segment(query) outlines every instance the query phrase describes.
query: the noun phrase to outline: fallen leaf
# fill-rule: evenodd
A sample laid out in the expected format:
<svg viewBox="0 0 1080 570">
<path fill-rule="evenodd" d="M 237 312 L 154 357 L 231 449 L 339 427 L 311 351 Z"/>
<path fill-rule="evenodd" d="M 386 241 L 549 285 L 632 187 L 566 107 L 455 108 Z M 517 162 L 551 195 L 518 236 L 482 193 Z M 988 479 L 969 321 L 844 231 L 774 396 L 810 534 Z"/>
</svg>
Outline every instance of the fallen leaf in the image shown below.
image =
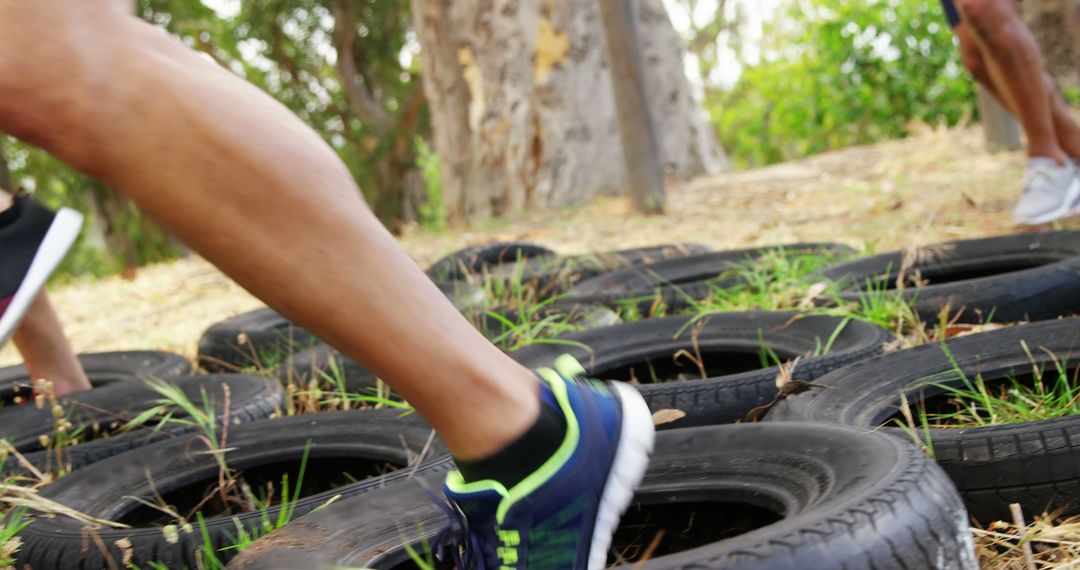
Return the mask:
<svg viewBox="0 0 1080 570">
<path fill-rule="evenodd" d="M 670 423 L 686 417 L 686 413 L 680 410 L 674 409 L 662 409 L 654 413 L 653 416 L 654 425 L 658 426 Z"/>
</svg>

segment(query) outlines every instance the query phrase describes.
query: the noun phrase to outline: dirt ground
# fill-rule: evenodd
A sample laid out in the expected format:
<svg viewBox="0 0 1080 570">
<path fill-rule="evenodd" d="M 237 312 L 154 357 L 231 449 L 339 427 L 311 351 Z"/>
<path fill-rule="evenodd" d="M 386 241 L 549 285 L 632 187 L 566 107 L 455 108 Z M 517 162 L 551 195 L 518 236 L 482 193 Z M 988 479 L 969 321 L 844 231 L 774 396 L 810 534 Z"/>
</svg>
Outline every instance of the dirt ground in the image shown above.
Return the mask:
<svg viewBox="0 0 1080 570">
<path fill-rule="evenodd" d="M 591 205 L 568 209 L 529 212 L 509 219 L 439 234 L 413 231 L 401 238 L 406 248 L 422 267 L 456 248 L 495 240 L 522 239 L 539 242 L 564 253 L 599 251 L 680 241 L 698 242 L 718 248 L 810 241 L 839 241 L 871 252 L 954 239 L 996 235 L 1017 231 L 1010 225 L 1010 212 L 1020 188 L 1024 158 L 1022 153 L 987 154 L 979 128 L 940 130 L 921 128 L 908 139 L 849 149 L 765 168 L 702 178 L 670 188 L 668 214 L 648 218 L 631 214 L 624 199 L 604 198 Z M 73 283 L 50 290 L 75 348 L 80 352 L 129 349 L 165 349 L 193 356 L 200 333 L 213 322 L 262 305 L 201 258 L 191 258 L 141 269 L 131 280 L 120 277 Z M 10 346 L 0 354 L 0 365 L 18 361 L 18 354 Z M 1080 227 L 1074 220 L 1065 227 Z"/>
</svg>

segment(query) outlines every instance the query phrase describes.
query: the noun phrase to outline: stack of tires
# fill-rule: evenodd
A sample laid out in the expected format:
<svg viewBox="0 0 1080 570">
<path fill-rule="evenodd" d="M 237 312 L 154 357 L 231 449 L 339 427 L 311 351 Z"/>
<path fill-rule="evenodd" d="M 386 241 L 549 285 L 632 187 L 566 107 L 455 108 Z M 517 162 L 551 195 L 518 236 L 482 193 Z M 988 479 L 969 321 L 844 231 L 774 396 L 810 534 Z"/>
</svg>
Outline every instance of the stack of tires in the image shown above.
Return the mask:
<svg viewBox="0 0 1080 570">
<path fill-rule="evenodd" d="M 1080 343 L 1080 289 L 1080 233 L 1062 232 L 967 241 L 857 259 L 819 271 L 834 293 L 816 300 L 824 309 L 679 315 L 625 322 L 594 322 L 593 327 L 510 353 L 526 367 L 550 366 L 564 352 L 573 355 L 593 377 L 633 382 L 645 397 L 661 433 L 645 480 L 617 533 L 610 564 L 654 568 L 977 569 L 969 524 L 1004 518 L 1014 501 L 1032 513 L 1058 507 L 1077 513 L 1072 502 L 1080 491 L 1080 421 L 1073 417 L 970 429 L 928 428 L 915 436 L 897 427 L 911 408 L 939 399 L 949 386 L 978 375 L 987 384 L 1055 367 L 1071 371 L 1071 353 Z M 429 495 L 452 465 L 445 448 L 423 420 L 400 410 L 353 410 L 221 426 L 230 468 L 244 473 L 250 486 L 286 478 L 300 489 L 297 500 L 271 504 L 253 513 L 195 520 L 193 513 L 215 500 L 196 490 L 211 487 L 223 473 L 215 455 L 191 451 L 200 433 L 161 434 L 158 441 L 85 464 L 41 492 L 43 496 L 93 517 L 125 526 L 94 526 L 66 517 L 38 517 L 24 530 L 19 562 L 38 570 L 164 564 L 170 568 L 212 566 L 207 557 L 236 568 L 416 568 L 410 550 L 424 553 L 448 520 Z M 617 252 L 598 265 L 579 258 L 571 262 L 533 244 L 511 243 L 461 251 L 434 265 L 428 274 L 449 292 L 498 278 L 530 283 L 571 307 L 668 307 L 674 313 L 741 279 L 737 266 L 776 251 L 845 252 L 838 244 L 806 244 L 716 253 L 673 246 L 636 254 Z M 249 367 L 260 346 L 277 346 L 281 384 L 336 368 L 350 391 L 372 388 L 374 376 L 282 319 L 271 318 L 221 334 L 245 354 L 200 347 L 202 353 L 235 368 Z M 965 322 L 1008 322 L 1008 327 L 896 352 L 893 334 L 870 323 L 831 314 L 829 307 L 885 293 L 906 296 L 918 316 L 930 323 L 946 314 L 943 330 Z M 227 547 L 270 532 L 242 553 Z M 274 521 L 300 517 L 276 531 Z"/>
</svg>

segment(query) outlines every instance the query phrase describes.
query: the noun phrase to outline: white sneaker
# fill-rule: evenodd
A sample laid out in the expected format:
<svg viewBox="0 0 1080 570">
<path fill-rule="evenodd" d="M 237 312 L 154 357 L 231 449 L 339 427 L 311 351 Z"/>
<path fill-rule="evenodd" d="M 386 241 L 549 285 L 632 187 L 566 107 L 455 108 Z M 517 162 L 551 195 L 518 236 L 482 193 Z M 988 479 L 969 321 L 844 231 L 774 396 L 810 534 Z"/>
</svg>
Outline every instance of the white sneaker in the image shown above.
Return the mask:
<svg viewBox="0 0 1080 570">
<path fill-rule="evenodd" d="M 1024 180 L 1024 191 L 1013 212 L 1016 224 L 1033 225 L 1045 224 L 1080 212 L 1080 171 L 1074 161 L 1067 161 L 1065 165 L 1059 165 L 1055 160 L 1046 158 L 1031 158 L 1028 162 Z"/>
<path fill-rule="evenodd" d="M 10 208 L 0 212 L 0 349 L 5 344 L 48 279 L 76 240 L 83 218 L 78 212 L 66 208 L 53 212 L 26 197 L 17 197 Z"/>
</svg>

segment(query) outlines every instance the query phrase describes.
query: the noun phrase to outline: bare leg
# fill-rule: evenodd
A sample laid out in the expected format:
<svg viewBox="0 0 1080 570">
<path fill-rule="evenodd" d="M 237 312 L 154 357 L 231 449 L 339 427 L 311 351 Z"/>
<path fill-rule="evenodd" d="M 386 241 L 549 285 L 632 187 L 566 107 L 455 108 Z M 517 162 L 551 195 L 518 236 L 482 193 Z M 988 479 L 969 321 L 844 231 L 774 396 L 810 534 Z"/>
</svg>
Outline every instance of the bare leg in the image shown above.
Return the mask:
<svg viewBox="0 0 1080 570">
<path fill-rule="evenodd" d="M 46 379 L 50 381 L 57 396 L 90 389 L 91 385 L 64 333 L 61 324 L 46 295 L 42 292 L 33 303 L 13 336 L 13 340 L 24 360 L 32 379 Z"/>
<path fill-rule="evenodd" d="M 45 293 L 43 291 L 30 307 L 13 336 L 13 340 L 23 358 L 30 375 L 33 380 L 44 378 L 52 381 L 54 390 L 57 395 L 63 395 L 92 388 L 90 382 L 82 368 L 64 333 L 62 326 Z M 0 189 L 0 211 L 11 206 L 11 195 Z"/>
<path fill-rule="evenodd" d="M 1022 124 L 1027 136 L 1030 156 L 1051 158 L 1063 165 L 1067 157 L 1056 133 L 1054 111 L 1055 100 L 1047 85 L 1042 58 L 1034 39 L 1020 18 L 1011 0 L 957 0 L 957 6 L 963 19 L 962 27 L 970 26 L 966 37 L 978 47 L 985 65 L 985 77 L 992 79 L 985 84 L 994 86 L 993 91 L 1006 107 L 1013 111 Z"/>
<path fill-rule="evenodd" d="M 438 291 L 366 207 L 351 175 L 332 150 L 294 115 L 261 91 L 201 58 L 165 33 L 124 13 L 124 2 L 49 0 L 0 0 L 0 129 L 39 146 L 124 193 L 255 295 L 371 368 L 411 402 L 438 431 L 456 457 L 467 460 L 489 455 L 521 435 L 539 417 L 538 385 L 531 373 L 485 341 Z"/>
<path fill-rule="evenodd" d="M 1019 111 L 1011 106 L 1012 102 L 1002 95 L 1003 89 L 998 87 L 991 76 L 984 58 L 981 45 L 977 42 L 970 26 L 962 22 L 955 29 L 959 41 L 963 63 L 977 81 L 983 85 L 1015 116 L 1019 116 Z M 1080 126 L 1073 117 L 1067 104 L 1057 91 L 1056 87 L 1048 74 L 1044 74 L 1044 80 L 1052 101 L 1052 120 L 1058 142 L 1065 153 L 1074 158 L 1080 158 Z"/>
</svg>

